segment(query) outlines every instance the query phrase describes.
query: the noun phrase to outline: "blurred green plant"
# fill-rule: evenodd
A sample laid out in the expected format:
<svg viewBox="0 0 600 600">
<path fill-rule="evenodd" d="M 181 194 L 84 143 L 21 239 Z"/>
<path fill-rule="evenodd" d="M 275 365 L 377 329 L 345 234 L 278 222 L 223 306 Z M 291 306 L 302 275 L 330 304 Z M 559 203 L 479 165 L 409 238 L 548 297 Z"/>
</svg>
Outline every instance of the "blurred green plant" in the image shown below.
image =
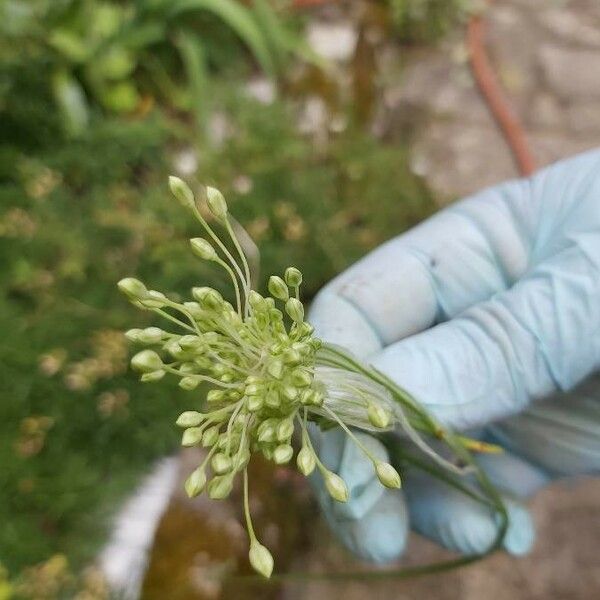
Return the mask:
<svg viewBox="0 0 600 600">
<path fill-rule="evenodd" d="M 298 133 L 294 108 L 279 102 L 265 106 L 219 86 L 215 97 L 228 124 L 226 139 L 197 153 L 192 142 L 173 131 L 159 114 L 151 113 L 143 120 L 101 119 L 92 110 L 89 124 L 76 140 L 65 135 L 49 94 L 34 94 L 43 73 L 25 69 L 4 105 L 0 128 L 0 315 L 0 454 L 0 554 L 11 572 L 42 561 L 56 552 L 66 552 L 75 568 L 90 558 L 98 547 L 115 500 L 131 489 L 151 461 L 177 447 L 172 424 L 184 405 L 178 393 L 159 385 L 140 393 L 139 384 L 126 372 L 127 346 L 120 332 L 135 316 L 118 296 L 113 283 L 132 272 L 166 290 L 184 291 L 200 281 L 223 290 L 228 284 L 208 267 L 189 259 L 187 245 L 194 232 L 186 216 L 169 199 L 164 184 L 169 156 L 192 155 L 199 161 L 198 179 L 230 184 L 225 190 L 239 219 L 261 245 L 264 268 L 274 273 L 291 264 L 301 264 L 311 287 L 305 291 L 309 297 L 322 283 L 374 246 L 433 211 L 436 204 L 418 178 L 410 173 L 405 148 L 385 146 L 354 126 L 328 135 L 318 143 Z"/>
<path fill-rule="evenodd" d="M 475 8 L 476 0 L 387 0 L 390 5 L 393 24 L 400 37 L 406 42 L 433 42 L 440 38 L 469 15 Z"/>
<path fill-rule="evenodd" d="M 45 74 L 45 82 L 63 116 L 65 129 L 73 135 L 81 134 L 90 121 L 90 103 L 116 113 L 144 112 L 152 98 L 158 95 L 169 107 L 193 112 L 200 129 L 204 127 L 210 103 L 210 81 L 213 70 L 239 70 L 240 46 L 244 46 L 265 74 L 274 80 L 281 76 L 292 54 L 315 61 L 315 57 L 270 0 L 255 0 L 249 5 L 232 0 L 0 0 L 0 58 L 3 74 L 0 98 L 13 93 L 14 79 L 7 77 L 7 72 L 18 73 L 23 66 L 35 66 Z"/>
</svg>

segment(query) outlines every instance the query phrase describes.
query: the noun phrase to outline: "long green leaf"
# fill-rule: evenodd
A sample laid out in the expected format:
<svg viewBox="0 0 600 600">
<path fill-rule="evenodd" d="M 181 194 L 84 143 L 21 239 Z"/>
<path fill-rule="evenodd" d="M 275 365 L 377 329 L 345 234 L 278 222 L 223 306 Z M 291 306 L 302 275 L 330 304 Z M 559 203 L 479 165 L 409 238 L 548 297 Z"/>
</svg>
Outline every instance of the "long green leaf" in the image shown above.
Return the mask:
<svg viewBox="0 0 600 600">
<path fill-rule="evenodd" d="M 179 52 L 182 62 L 184 66 L 189 84 L 190 97 L 193 111 L 198 131 L 204 134 L 206 129 L 209 105 L 209 96 L 208 92 L 209 82 L 204 48 L 195 35 L 189 31 L 183 30 L 177 33 L 175 40 L 175 44 Z"/>
<path fill-rule="evenodd" d="M 184 13 L 199 10 L 204 10 L 217 16 L 238 35 L 241 40 L 246 44 L 265 73 L 271 77 L 276 77 L 276 65 L 264 35 L 258 26 L 250 10 L 234 0 L 180 0 L 173 3 L 169 15 L 172 19 Z"/>
</svg>

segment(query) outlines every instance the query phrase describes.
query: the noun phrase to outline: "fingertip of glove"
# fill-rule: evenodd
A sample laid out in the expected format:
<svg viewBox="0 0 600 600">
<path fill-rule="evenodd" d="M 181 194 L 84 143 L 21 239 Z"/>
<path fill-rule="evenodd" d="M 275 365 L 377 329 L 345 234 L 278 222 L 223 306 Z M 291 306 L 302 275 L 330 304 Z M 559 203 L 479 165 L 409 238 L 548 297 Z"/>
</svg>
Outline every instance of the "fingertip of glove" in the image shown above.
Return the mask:
<svg viewBox="0 0 600 600">
<path fill-rule="evenodd" d="M 360 519 L 352 520 L 337 521 L 333 527 L 341 541 L 349 550 L 362 559 L 374 563 L 383 564 L 394 560 L 400 556 L 405 548 L 408 535 L 408 516 L 405 504 L 400 492 L 396 490 L 386 490 L 369 512 Z"/>
</svg>

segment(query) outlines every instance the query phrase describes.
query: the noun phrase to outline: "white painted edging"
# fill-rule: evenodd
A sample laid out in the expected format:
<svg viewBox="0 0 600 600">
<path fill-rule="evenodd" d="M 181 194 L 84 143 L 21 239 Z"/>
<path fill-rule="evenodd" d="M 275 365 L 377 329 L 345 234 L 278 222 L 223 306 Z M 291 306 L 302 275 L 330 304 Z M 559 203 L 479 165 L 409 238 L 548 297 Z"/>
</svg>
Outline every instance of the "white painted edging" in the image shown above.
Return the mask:
<svg viewBox="0 0 600 600">
<path fill-rule="evenodd" d="M 121 598 L 132 600 L 139 598 L 142 583 L 154 537 L 159 521 L 165 510 L 177 481 L 178 460 L 175 456 L 160 460 L 154 468 L 124 505 L 115 518 L 111 535 L 107 544 L 99 556 L 99 567 L 111 589 Z"/>
</svg>

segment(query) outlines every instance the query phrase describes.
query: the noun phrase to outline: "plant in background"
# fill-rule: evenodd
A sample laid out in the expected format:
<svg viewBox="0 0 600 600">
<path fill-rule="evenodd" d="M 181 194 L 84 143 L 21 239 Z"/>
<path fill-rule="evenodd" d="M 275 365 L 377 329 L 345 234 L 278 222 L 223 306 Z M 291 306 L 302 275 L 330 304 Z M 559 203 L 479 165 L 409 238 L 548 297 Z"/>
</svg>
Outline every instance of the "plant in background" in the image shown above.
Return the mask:
<svg viewBox="0 0 600 600">
<path fill-rule="evenodd" d="M 316 471 L 322 476 L 330 496 L 341 503 L 349 498 L 345 482 L 322 463 L 307 431 L 310 420 L 324 427 L 341 427 L 370 460 L 382 486 L 400 488 L 400 475 L 393 466 L 376 458 L 353 433 L 351 427 L 373 432 L 401 429 L 422 455 L 412 460 L 409 451 L 402 457 L 495 508 L 505 521 L 506 515 L 498 495 L 472 461 L 469 450 L 492 451 L 496 448 L 450 433 L 434 420 L 410 395 L 374 369 L 359 363 L 341 348 L 323 343 L 313 335 L 313 327 L 305 321 L 303 304 L 300 299 L 301 273 L 296 267 L 288 267 L 282 277 L 274 275 L 269 278 L 267 298 L 254 290 L 247 258 L 233 228 L 224 196 L 213 187 L 202 188 L 205 203 L 216 222 L 224 228 L 229 245 L 223 241 L 204 217 L 190 188 L 181 179 L 170 177 L 171 192 L 198 220 L 208 237 L 190 239 L 193 254 L 222 268 L 230 278 L 235 300 L 231 303 L 212 287 L 193 287 L 193 301 L 179 302 L 133 278 L 122 279 L 117 286 L 136 307 L 156 312 L 178 327 L 177 333 L 154 327 L 130 330 L 125 334 L 132 342 L 146 346 L 131 359 L 132 367 L 141 374 L 142 382 L 155 382 L 170 374 L 178 377 L 180 388 L 193 392 L 201 383 L 212 386 L 197 408 L 183 412 L 176 423 L 184 429 L 181 445 L 207 447 L 206 457 L 186 481 L 185 488 L 190 498 L 206 491 L 213 500 L 228 497 L 239 474 L 243 481 L 244 513 L 250 541 L 249 560 L 256 571 L 269 578 L 273 569 L 273 556 L 257 539 L 249 510 L 247 465 L 255 452 L 278 465 L 288 464 L 293 458 L 292 436 L 299 431 L 300 449 L 295 457 L 298 469 L 305 477 Z M 454 455 L 451 459 L 433 449 L 426 438 L 442 440 Z M 480 489 L 459 479 L 467 473 L 474 474 Z M 500 527 L 497 543 L 502 540 L 506 522 Z"/>
<path fill-rule="evenodd" d="M 393 24 L 402 38 L 410 42 L 415 41 L 421 42 L 434 41 L 446 34 L 451 28 L 469 15 L 475 8 L 476 0 L 389 0 Z"/>
<path fill-rule="evenodd" d="M 242 43 L 265 74 L 275 80 L 282 74 L 291 55 L 316 60 L 300 37 L 284 22 L 269 0 L 256 0 L 249 6 L 236 0 L 129 0 L 122 2 L 103 0 L 7 0 L 0 4 L 0 50 L 6 64 L 27 65 L 33 61 L 48 77 L 48 85 L 63 116 L 66 130 L 73 135 L 79 135 L 88 124 L 90 108 L 96 105 L 111 112 L 126 113 L 144 109 L 143 96 L 158 96 L 174 108 L 191 111 L 201 129 L 204 125 L 210 101 L 209 86 L 211 70 L 223 68 L 237 52 L 238 41 Z"/>
</svg>

